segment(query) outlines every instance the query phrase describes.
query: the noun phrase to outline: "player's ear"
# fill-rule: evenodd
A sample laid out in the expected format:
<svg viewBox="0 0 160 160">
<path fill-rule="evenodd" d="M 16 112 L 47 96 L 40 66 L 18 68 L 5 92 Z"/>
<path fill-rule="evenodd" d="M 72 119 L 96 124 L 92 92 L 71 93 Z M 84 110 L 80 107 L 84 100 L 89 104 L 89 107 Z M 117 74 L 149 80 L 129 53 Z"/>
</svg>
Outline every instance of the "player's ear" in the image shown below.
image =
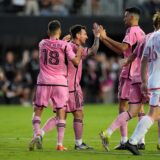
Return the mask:
<svg viewBox="0 0 160 160">
<path fill-rule="evenodd" d="M 80 34 L 78 32 L 76 35 L 77 40 L 78 39 L 80 38 Z"/>
<path fill-rule="evenodd" d="M 131 14 L 130 17 L 131 20 L 134 20 L 135 16 Z"/>
<path fill-rule="evenodd" d="M 60 28 L 59 27 L 58 31 L 61 36 L 62 32 Z"/>
</svg>

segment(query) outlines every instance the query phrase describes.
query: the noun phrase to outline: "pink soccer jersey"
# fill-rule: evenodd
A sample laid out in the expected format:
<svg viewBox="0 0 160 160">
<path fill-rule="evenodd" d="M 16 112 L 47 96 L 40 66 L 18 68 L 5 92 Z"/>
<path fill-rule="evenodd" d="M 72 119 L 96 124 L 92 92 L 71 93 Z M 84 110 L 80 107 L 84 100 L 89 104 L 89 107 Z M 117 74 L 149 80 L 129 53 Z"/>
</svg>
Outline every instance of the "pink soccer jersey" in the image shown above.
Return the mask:
<svg viewBox="0 0 160 160">
<path fill-rule="evenodd" d="M 131 69 L 130 72 L 130 77 L 132 81 L 132 84 L 137 83 L 141 83 L 141 76 L 140 72 L 141 64 L 141 59 L 144 47 L 145 47 L 145 45 L 152 33 L 150 33 L 146 35 L 144 39 L 143 39 L 141 43 L 137 44 L 137 46 L 133 52 L 133 54 L 136 54 L 136 58 L 132 63 Z"/>
<path fill-rule="evenodd" d="M 71 46 L 66 42 L 61 40 L 51 39 L 43 39 L 39 44 L 39 52 L 40 68 L 40 72 L 37 79 L 37 84 L 40 85 L 57 85 L 68 86 L 67 81 L 67 68 L 65 64 L 65 57 L 66 55 L 68 59 L 71 60 L 75 57 L 75 53 L 73 51 Z"/>
<path fill-rule="evenodd" d="M 81 79 L 82 73 L 82 60 L 85 59 L 88 54 L 88 48 L 84 48 L 84 50 L 82 54 L 82 58 L 78 66 L 79 67 L 75 67 L 69 60 L 68 67 L 68 83 L 69 91 L 73 91 L 76 90 L 76 89 L 79 85 Z M 72 47 L 73 52 L 76 54 L 77 50 L 77 47 L 79 47 L 75 44 L 70 42 L 70 44 Z"/>
<path fill-rule="evenodd" d="M 145 35 L 145 34 L 142 29 L 138 26 L 133 26 L 129 28 L 128 28 L 126 32 L 126 34 L 123 40 L 123 43 L 125 43 L 129 44 L 129 49 L 128 47 L 127 51 L 123 52 L 124 58 L 128 58 L 132 53 L 133 46 L 141 42 Z M 120 76 L 125 78 L 129 78 L 130 72 L 130 67 L 131 67 L 129 64 L 128 66 L 124 66 L 122 69 Z"/>
</svg>

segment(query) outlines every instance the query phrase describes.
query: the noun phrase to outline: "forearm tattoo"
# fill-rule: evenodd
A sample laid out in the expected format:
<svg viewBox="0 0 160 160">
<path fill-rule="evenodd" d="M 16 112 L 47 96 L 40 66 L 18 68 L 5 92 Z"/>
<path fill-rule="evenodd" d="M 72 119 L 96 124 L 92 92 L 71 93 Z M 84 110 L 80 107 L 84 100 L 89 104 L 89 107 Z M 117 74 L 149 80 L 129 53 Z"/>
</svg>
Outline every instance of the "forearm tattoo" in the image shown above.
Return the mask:
<svg viewBox="0 0 160 160">
<path fill-rule="evenodd" d="M 89 54 L 93 54 L 97 53 L 97 51 L 99 47 L 99 37 L 95 37 L 94 40 L 94 42 L 91 48 L 90 47 L 90 51 Z"/>
</svg>

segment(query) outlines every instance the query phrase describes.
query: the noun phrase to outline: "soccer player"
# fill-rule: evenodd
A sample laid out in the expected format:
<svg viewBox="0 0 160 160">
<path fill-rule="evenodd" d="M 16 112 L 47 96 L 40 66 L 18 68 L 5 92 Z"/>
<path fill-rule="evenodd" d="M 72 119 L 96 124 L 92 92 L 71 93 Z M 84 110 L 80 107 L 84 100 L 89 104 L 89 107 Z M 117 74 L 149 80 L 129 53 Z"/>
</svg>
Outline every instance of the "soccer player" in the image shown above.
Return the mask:
<svg viewBox="0 0 160 160">
<path fill-rule="evenodd" d="M 51 99 L 55 107 L 57 116 L 58 117 L 57 124 L 58 135 L 57 140 L 57 150 L 63 150 L 67 149 L 63 146 L 63 140 L 65 128 L 65 107 L 66 107 L 69 96 L 68 86 L 67 81 L 67 67 L 65 63 L 65 57 L 66 57 L 77 67 L 79 63 L 81 58 L 81 53 L 83 49 L 81 46 L 77 47 L 77 53 L 76 55 L 73 51 L 71 46 L 67 42 L 60 40 L 59 39 L 61 35 L 61 25 L 59 21 L 55 20 L 52 21 L 48 23 L 48 31 L 49 39 L 43 39 L 39 44 L 39 54 L 40 72 L 37 78 L 37 85 L 34 102 L 33 101 L 34 107 L 34 111 L 32 121 L 33 126 L 34 136 L 29 145 L 29 150 L 34 150 L 34 146 L 36 145 L 37 149 L 41 149 L 42 147 L 42 140 L 40 126 L 41 120 L 41 116 L 44 108 L 48 106 L 48 101 Z"/>
<path fill-rule="evenodd" d="M 76 68 L 69 60 L 68 67 L 68 79 L 69 97 L 69 101 L 67 105 L 67 109 L 66 112 L 70 112 L 72 113 L 74 118 L 73 122 L 73 126 L 75 135 L 75 149 L 78 150 L 93 149 L 93 148 L 84 143 L 82 139 L 83 129 L 83 94 L 81 89 L 80 82 L 82 74 L 82 62 L 88 55 L 92 55 L 96 54 L 99 47 L 99 37 L 100 35 L 99 30 L 99 26 L 95 23 L 93 27 L 94 38 L 94 42 L 91 48 L 84 47 L 84 49 L 82 53 L 82 59 L 79 64 Z M 86 41 L 88 38 L 86 30 L 86 27 L 81 25 L 75 25 L 70 28 L 70 33 L 72 38 L 73 39 L 69 42 L 72 47 L 73 50 L 76 54 L 77 50 L 77 47 L 84 45 Z M 57 122 L 57 117 L 51 117 L 46 123 L 43 127 L 42 130 L 43 134 L 48 132 L 54 128 L 56 126 Z"/>
<path fill-rule="evenodd" d="M 133 47 L 142 40 L 145 35 L 145 34 L 142 29 L 138 26 L 140 15 L 140 10 L 137 8 L 133 8 L 128 8 L 125 10 L 124 21 L 125 24 L 127 28 L 125 37 L 124 38 L 122 43 L 120 43 L 112 39 L 104 34 L 100 37 L 103 43 L 109 48 L 115 52 L 121 54 L 126 58 L 130 56 L 132 53 Z M 119 101 L 119 114 L 120 114 L 127 111 L 128 107 L 129 94 L 130 90 L 131 82 L 130 75 L 130 71 L 131 67 L 135 67 L 131 64 L 130 65 L 124 66 L 123 67 L 120 75 L 119 84 L 119 91 L 118 95 Z M 120 144 L 114 149 L 122 150 L 120 149 L 125 149 L 125 143 L 126 143 L 128 139 L 127 122 L 126 122 L 121 125 L 120 128 L 121 136 L 121 140 Z M 109 130 L 101 132 L 100 134 L 101 140 L 102 138 L 102 143 L 104 146 L 107 151 L 108 149 L 108 144 L 105 144 L 107 136 L 108 137 L 110 137 L 114 130 L 113 130 L 110 128 Z M 140 115 L 143 116 L 143 113 Z"/>
<path fill-rule="evenodd" d="M 153 24 L 156 31 L 151 34 L 147 42 L 143 51 L 143 55 L 141 63 L 141 74 L 142 84 L 141 88 L 143 93 L 148 96 L 148 90 L 151 94 L 149 103 L 150 105 L 150 110 L 148 114 L 149 115 L 144 116 L 137 125 L 137 126 L 134 132 L 129 140 L 126 145 L 126 147 L 129 151 L 135 155 L 140 155 L 140 153 L 137 147 L 137 143 L 148 131 L 155 121 L 160 120 L 160 93 L 160 83 L 159 79 L 160 75 L 160 45 L 159 47 L 160 41 L 160 12 L 157 12 L 153 17 Z M 147 74 L 147 67 L 148 69 L 148 78 L 147 77 L 146 72 Z M 157 149 L 159 149 L 159 145 L 158 144 Z M 147 83 L 147 78 L 148 80 L 148 82 Z"/>
</svg>

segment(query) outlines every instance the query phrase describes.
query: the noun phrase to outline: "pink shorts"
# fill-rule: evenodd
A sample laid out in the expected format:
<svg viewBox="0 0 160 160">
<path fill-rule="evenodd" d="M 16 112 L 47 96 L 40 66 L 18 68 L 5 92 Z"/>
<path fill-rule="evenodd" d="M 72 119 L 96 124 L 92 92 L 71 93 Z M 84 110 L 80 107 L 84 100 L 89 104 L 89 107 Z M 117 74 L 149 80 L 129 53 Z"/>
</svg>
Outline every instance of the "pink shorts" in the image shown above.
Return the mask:
<svg viewBox="0 0 160 160">
<path fill-rule="evenodd" d="M 36 91 L 35 99 L 33 103 L 37 106 L 41 107 L 44 106 L 42 107 L 47 107 L 48 105 L 49 100 L 51 100 L 53 104 L 52 106 L 54 111 L 54 109 L 59 109 L 65 107 L 66 107 L 69 97 L 69 94 L 68 87 L 60 86 L 37 86 Z"/>
<path fill-rule="evenodd" d="M 137 84 L 132 84 L 130 88 L 129 101 L 130 104 L 134 104 L 143 103 L 147 101 L 147 98 L 146 100 L 141 91 L 141 83 L 135 83 Z"/>
<path fill-rule="evenodd" d="M 131 83 L 131 80 L 127 78 L 120 77 L 119 82 L 118 93 L 118 97 L 119 99 L 128 100 L 129 99 L 129 95 Z"/>
<path fill-rule="evenodd" d="M 77 90 L 69 92 L 69 100 L 67 105 L 66 112 L 73 112 L 78 110 L 82 110 L 83 108 L 83 94 L 80 86 Z"/>
</svg>

